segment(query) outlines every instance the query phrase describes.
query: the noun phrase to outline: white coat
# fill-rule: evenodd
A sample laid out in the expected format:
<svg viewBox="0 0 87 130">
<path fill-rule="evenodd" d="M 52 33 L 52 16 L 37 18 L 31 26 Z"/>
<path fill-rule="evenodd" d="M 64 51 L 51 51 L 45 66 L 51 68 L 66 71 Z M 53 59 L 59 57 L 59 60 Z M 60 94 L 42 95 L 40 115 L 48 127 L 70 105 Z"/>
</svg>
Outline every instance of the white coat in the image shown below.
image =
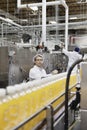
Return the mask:
<svg viewBox="0 0 87 130">
<path fill-rule="evenodd" d="M 73 63 L 82 58 L 82 54 L 81 56 L 78 52 L 74 51 L 68 51 L 65 49 L 62 50 L 62 51 L 67 57 L 68 55 L 68 64 L 67 71 L 68 71 L 70 67 L 71 67 Z M 77 66 L 75 66 L 73 70 L 77 71 L 75 70 L 77 70 Z"/>
<path fill-rule="evenodd" d="M 34 67 L 30 69 L 29 76 L 30 81 L 31 80 L 40 79 L 51 75 L 52 74 L 47 74 L 45 70 L 45 69 L 42 68 L 35 65 L 34 66 Z"/>
</svg>

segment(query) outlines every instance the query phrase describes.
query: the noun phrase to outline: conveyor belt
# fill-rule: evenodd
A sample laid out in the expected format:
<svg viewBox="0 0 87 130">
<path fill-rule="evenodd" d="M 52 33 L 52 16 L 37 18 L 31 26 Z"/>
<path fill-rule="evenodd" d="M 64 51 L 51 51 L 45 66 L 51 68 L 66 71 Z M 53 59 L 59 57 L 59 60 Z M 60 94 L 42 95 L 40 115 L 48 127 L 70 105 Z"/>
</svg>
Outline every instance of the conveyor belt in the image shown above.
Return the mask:
<svg viewBox="0 0 87 130">
<path fill-rule="evenodd" d="M 3 124 L 1 125 L 0 126 L 0 130 L 10 130 L 15 128 L 20 124 L 31 117 L 40 110 L 44 108 L 50 104 L 52 104 L 53 108 L 55 109 L 56 107 L 64 102 L 64 95 L 65 91 L 66 73 L 62 73 L 51 77 L 46 78 L 41 80 L 28 82 L 23 84 L 18 85 L 20 86 L 23 85 L 23 89 L 20 91 L 16 91 L 13 95 L 9 94 L 8 93 L 2 101 L 0 99 L 0 124 Z M 34 119 L 29 122 L 23 127 L 25 130 L 29 129 L 30 130 L 37 124 L 46 117 L 46 110 L 43 110 L 40 114 L 39 116 L 38 116 Z M 74 87 L 76 83 L 76 74 L 72 74 L 72 75 L 70 79 L 70 88 Z M 57 100 L 54 99 L 58 98 L 58 100 Z M 56 101 L 54 102 L 53 102 L 54 100 Z M 16 86 L 11 86 L 14 87 Z"/>
</svg>

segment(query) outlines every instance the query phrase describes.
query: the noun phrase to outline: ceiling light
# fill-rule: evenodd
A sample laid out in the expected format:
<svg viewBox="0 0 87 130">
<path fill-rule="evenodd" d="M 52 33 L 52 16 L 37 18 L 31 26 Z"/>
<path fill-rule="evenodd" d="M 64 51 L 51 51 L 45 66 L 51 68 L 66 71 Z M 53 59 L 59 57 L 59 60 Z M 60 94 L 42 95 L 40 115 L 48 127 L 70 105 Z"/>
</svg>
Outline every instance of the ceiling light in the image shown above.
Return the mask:
<svg viewBox="0 0 87 130">
<path fill-rule="evenodd" d="M 77 17 L 71 17 L 68 19 L 73 20 L 77 19 Z"/>
<path fill-rule="evenodd" d="M 26 19 L 21 19 L 22 22 L 28 22 L 28 20 Z"/>
<path fill-rule="evenodd" d="M 31 7 L 30 7 L 33 11 L 37 11 L 38 9 L 38 7 L 37 6 L 33 6 Z"/>
<path fill-rule="evenodd" d="M 87 3 L 87 0 L 78 0 L 77 3 Z"/>
<path fill-rule="evenodd" d="M 56 24 L 56 21 L 49 21 L 49 24 Z"/>
</svg>

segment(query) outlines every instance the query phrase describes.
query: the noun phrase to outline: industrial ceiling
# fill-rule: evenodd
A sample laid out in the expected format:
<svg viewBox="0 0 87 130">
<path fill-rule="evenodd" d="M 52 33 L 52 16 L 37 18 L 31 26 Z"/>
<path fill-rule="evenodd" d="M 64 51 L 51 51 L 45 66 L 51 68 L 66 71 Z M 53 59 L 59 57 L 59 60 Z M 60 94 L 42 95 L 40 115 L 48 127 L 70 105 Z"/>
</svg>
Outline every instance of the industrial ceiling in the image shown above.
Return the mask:
<svg viewBox="0 0 87 130">
<path fill-rule="evenodd" d="M 21 20 L 21 25 L 22 24 L 26 24 L 27 25 L 32 24 L 32 22 L 35 24 L 39 24 L 35 21 L 31 19 L 34 19 L 35 17 L 35 20 L 38 19 L 39 15 L 40 15 L 42 10 L 41 7 L 40 8 L 39 6 L 37 11 L 33 11 L 33 10 L 27 7 L 27 8 L 22 9 L 18 9 L 17 6 L 17 0 L 0 0 L 0 7 L 1 11 L 0 12 L 0 16 L 3 16 L 8 17 L 8 13 L 9 14 L 10 14 L 13 16 L 14 20 L 18 20 L 14 18 L 22 19 Z M 69 9 L 69 22 L 81 21 L 86 20 L 87 20 L 87 0 L 65 0 L 66 3 Z M 59 22 L 64 22 L 65 10 L 63 6 L 59 5 L 58 8 L 58 10 Z M 47 17 L 55 17 L 55 6 L 47 6 Z M 27 4 L 38 3 L 42 2 L 42 0 L 21 0 L 22 2 L 22 4 Z M 59 1 L 57 0 L 47 0 L 47 2 L 54 1 Z M 6 14 L 3 13 L 4 10 Z M 19 22 L 20 20 L 18 21 L 16 22 Z M 10 15 L 9 16 L 10 17 L 11 17 Z"/>
<path fill-rule="evenodd" d="M 0 0 L 0 16 L 4 18 L 8 18 L 12 20 L 19 25 L 21 25 L 23 26 L 25 30 L 30 31 L 32 27 L 34 29 L 36 26 L 36 31 L 39 27 L 39 31 L 40 30 L 42 22 L 42 8 L 40 7 L 38 7 L 38 10 L 34 10 L 27 6 L 27 8 L 23 8 L 21 9 L 17 8 L 17 0 Z M 74 33 L 72 34 L 79 33 L 86 33 L 87 23 L 87 0 L 65 0 L 66 3 L 69 9 L 69 14 L 68 18 L 69 26 L 69 33 Z M 53 25 L 52 23 L 52 28 L 49 26 L 50 22 L 56 22 L 57 22 L 58 28 L 60 31 L 64 30 L 65 22 L 65 9 L 61 4 L 59 5 L 55 5 L 47 6 L 46 9 L 46 23 L 48 27 L 47 29 L 50 30 L 54 31 L 56 28 L 55 23 Z M 22 5 L 23 4 L 27 4 L 40 3 L 43 1 L 41 0 L 21 0 Z M 60 1 L 65 1 L 63 0 L 48 0 L 45 2 Z M 12 34 L 13 29 L 14 28 L 10 28 L 11 32 Z M 14 33 L 16 30 L 17 29 L 14 29 Z M 2 24 L 2 19 L 1 22 Z M 20 32 L 19 35 L 20 37 Z"/>
</svg>

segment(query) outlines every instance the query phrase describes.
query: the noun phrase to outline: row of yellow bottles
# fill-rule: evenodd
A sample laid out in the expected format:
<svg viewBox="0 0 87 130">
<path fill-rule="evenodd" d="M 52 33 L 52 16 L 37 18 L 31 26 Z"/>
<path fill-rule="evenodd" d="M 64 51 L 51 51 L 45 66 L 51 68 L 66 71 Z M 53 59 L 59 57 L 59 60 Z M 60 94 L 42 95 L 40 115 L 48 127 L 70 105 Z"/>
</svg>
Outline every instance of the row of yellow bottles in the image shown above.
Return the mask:
<svg viewBox="0 0 87 130">
<path fill-rule="evenodd" d="M 37 112 L 41 109 L 46 106 L 57 97 L 61 95 L 65 90 L 65 79 L 60 79 L 55 81 L 42 84 L 39 84 L 39 83 L 37 80 L 34 84 L 33 82 L 23 83 L 19 85 L 16 85 L 7 87 L 7 96 L 6 93 L 2 99 L 0 99 L 0 124 L 3 124 L 1 125 L 0 126 L 0 130 L 9 130 L 13 128 L 23 121 L 31 116 Z M 41 116 L 40 118 L 42 118 Z"/>
</svg>

